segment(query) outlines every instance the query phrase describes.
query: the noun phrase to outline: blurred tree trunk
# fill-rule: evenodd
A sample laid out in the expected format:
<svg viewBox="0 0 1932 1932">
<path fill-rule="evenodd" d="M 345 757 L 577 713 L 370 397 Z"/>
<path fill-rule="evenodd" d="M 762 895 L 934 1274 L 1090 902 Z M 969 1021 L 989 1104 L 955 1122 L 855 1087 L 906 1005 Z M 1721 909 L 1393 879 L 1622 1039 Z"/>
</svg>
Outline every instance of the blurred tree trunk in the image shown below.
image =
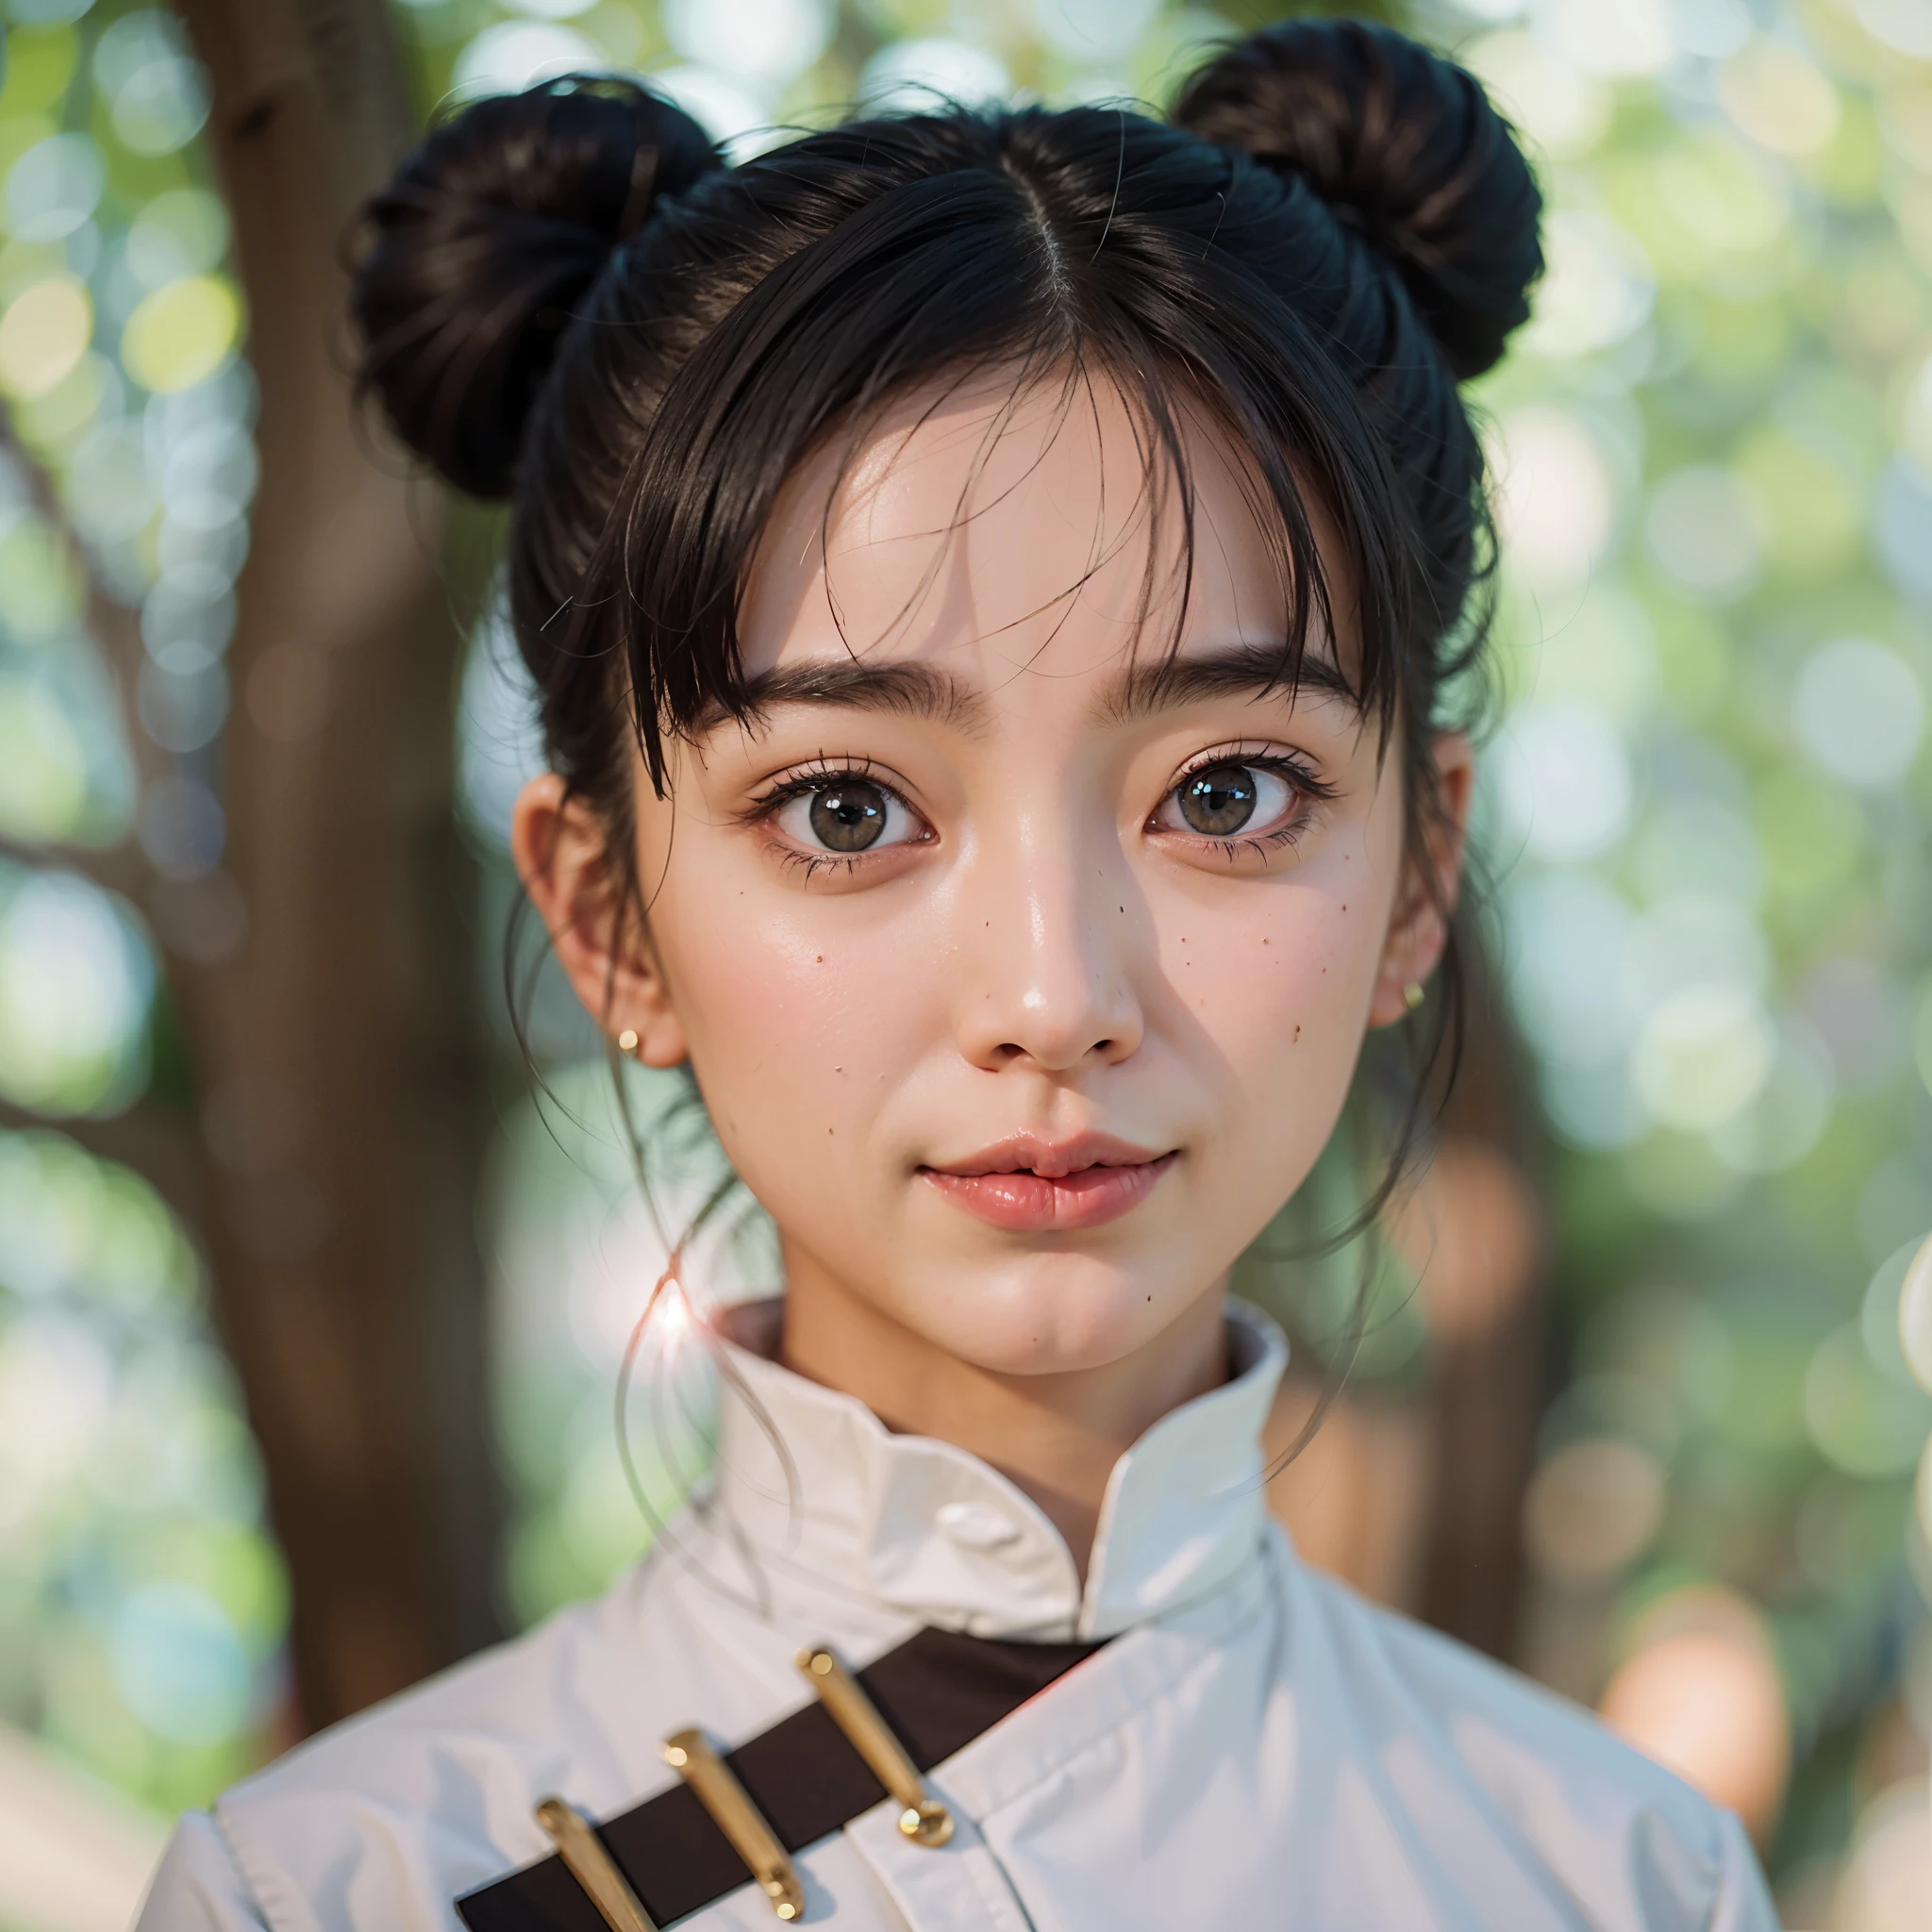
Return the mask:
<svg viewBox="0 0 1932 1932">
<path fill-rule="evenodd" d="M 1478 920 L 1463 919 L 1460 948 L 1467 972 L 1467 1031 L 1458 1079 L 1445 1096 L 1437 1084 L 1438 1131 L 1430 1157 L 1384 1213 L 1384 1233 L 1417 1283 L 1417 1301 L 1431 1336 L 1432 1366 L 1421 1388 L 1344 1387 L 1316 1431 L 1271 1485 L 1270 1501 L 1306 1557 L 1376 1600 L 1393 1605 L 1500 1658 L 1515 1659 L 1523 1595 L 1522 1512 L 1547 1390 L 1544 1370 L 1549 1278 L 1543 1150 L 1539 1122 Z M 1269 1421 L 1264 1443 L 1272 1463 L 1297 1445 L 1324 1385 L 1317 1371 L 1291 1368 Z"/>
<path fill-rule="evenodd" d="M 316 1725 L 360 1707 L 491 1638 L 497 1490 L 487 1432 L 482 1282 L 472 1211 L 486 1105 L 467 867 L 452 817 L 452 702 L 458 641 L 440 575 L 441 503 L 375 454 L 355 417 L 343 340 L 343 241 L 359 201 L 387 175 L 412 135 L 407 92 L 382 0 L 176 0 L 214 89 L 208 142 L 233 220 L 237 258 L 250 307 L 261 474 L 232 651 L 233 710 L 221 749 L 230 871 L 246 910 L 245 937 L 225 960 L 171 968 L 201 1106 L 206 1224 L 220 1319 L 266 1462 L 272 1516 L 292 1573 L 294 1665 L 304 1719 Z"/>
<path fill-rule="evenodd" d="M 1468 1030 L 1458 1076 L 1442 1114 L 1442 1187 L 1459 1195 L 1466 1220 L 1453 1252 L 1439 1255 L 1434 1294 L 1426 1275 L 1423 1289 L 1438 1347 L 1429 1427 L 1438 1476 L 1417 1607 L 1427 1622 L 1502 1659 L 1516 1660 L 1524 1600 L 1523 1505 L 1535 1464 L 1537 1431 L 1548 1400 L 1550 1260 L 1548 1154 L 1522 1049 L 1507 1017 L 1494 954 L 1474 917 L 1463 922 Z"/>
</svg>

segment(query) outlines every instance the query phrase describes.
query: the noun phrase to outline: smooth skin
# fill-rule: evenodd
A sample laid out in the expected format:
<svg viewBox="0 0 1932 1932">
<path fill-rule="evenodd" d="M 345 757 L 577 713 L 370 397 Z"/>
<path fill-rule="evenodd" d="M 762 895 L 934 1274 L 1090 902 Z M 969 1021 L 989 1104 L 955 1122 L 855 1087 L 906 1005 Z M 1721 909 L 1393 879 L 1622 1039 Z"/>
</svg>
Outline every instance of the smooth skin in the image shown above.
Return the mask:
<svg viewBox="0 0 1932 1932">
<path fill-rule="evenodd" d="M 787 1279 L 780 1358 L 806 1376 L 858 1396 L 891 1427 L 947 1440 L 1000 1467 L 1049 1514 L 1083 1570 L 1112 1464 L 1158 1417 L 1226 1378 L 1222 1303 L 1232 1262 L 1305 1179 L 1339 1118 L 1367 1028 L 1395 1022 L 1441 953 L 1474 771 L 1464 737 L 1435 739 L 1444 822 L 1423 852 L 1407 849 L 1401 757 L 1334 687 L 1349 643 L 1323 639 L 1298 692 L 1261 690 L 1255 666 L 1279 651 L 1286 592 L 1239 460 L 1205 423 L 1189 429 L 1197 523 L 1192 579 L 1183 610 L 1181 518 L 1155 508 L 1131 408 L 1108 384 L 1073 380 L 1024 391 L 988 386 L 911 397 L 854 451 L 833 448 L 793 475 L 758 548 L 740 620 L 746 672 L 769 691 L 754 728 L 720 720 L 675 746 L 663 799 L 636 764 L 636 867 L 648 906 L 643 930 L 617 920 L 619 871 L 597 818 L 549 774 L 522 792 L 512 837 L 519 870 L 585 1007 L 657 1068 L 690 1062 L 732 1166 L 776 1223 Z M 1127 1208 L 1098 1226 L 994 1226 L 933 1177 L 1017 1135 L 1054 1148 L 1099 1133 L 1169 1159 Z M 1230 784 L 1252 794 L 1248 822 L 1226 837 L 1199 831 L 1200 803 L 1226 808 Z M 833 807 L 869 827 L 865 850 L 828 850 Z"/>
</svg>

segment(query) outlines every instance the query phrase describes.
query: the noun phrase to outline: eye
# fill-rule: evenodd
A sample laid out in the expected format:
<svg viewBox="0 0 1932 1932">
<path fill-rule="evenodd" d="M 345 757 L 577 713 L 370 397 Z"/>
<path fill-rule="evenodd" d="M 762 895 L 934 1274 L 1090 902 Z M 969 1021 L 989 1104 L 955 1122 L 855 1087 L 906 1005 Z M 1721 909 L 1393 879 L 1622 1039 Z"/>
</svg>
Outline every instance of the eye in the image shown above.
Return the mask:
<svg viewBox="0 0 1932 1932">
<path fill-rule="evenodd" d="M 917 839 L 923 830 L 914 815 L 891 791 L 873 781 L 855 776 L 825 781 L 787 800 L 774 816 L 775 824 L 796 844 L 809 852 L 849 856 Z"/>
<path fill-rule="evenodd" d="M 1206 766 L 1187 774 L 1168 796 L 1156 814 L 1156 823 L 1164 829 L 1191 832 L 1204 837 L 1225 839 L 1245 832 L 1259 833 L 1273 830 L 1293 807 L 1294 788 L 1277 774 L 1254 765 L 1229 761 Z"/>
</svg>

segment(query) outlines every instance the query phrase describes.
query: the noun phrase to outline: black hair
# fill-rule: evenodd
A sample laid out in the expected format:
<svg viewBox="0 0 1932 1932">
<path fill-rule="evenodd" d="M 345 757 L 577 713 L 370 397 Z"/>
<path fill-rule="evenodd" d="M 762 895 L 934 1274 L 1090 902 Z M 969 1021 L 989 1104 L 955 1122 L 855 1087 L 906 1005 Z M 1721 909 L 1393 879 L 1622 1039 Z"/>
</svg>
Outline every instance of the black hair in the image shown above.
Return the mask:
<svg viewBox="0 0 1932 1932">
<path fill-rule="evenodd" d="M 505 553 L 509 618 L 536 687 L 552 765 L 604 820 L 616 864 L 629 867 L 633 745 L 661 791 L 668 738 L 751 708 L 735 631 L 746 570 L 779 488 L 806 456 L 922 387 L 1011 370 L 1018 387 L 1072 370 L 1114 383 L 1134 408 L 1192 537 L 1180 421 L 1203 411 L 1245 457 L 1279 545 L 1288 612 L 1280 677 L 1292 684 L 1311 625 L 1335 616 L 1314 527 L 1324 525 L 1346 577 L 1350 673 L 1361 712 L 1400 741 L 1412 840 L 1436 806 L 1429 735 L 1484 642 L 1491 557 L 1482 451 L 1457 386 L 1497 360 L 1541 269 L 1538 187 L 1509 131 L 1469 74 L 1391 28 L 1307 19 L 1271 27 L 1216 52 L 1182 89 L 1169 119 L 1114 107 L 934 111 L 856 120 L 727 166 L 691 119 L 643 85 L 580 77 L 468 106 L 435 128 L 369 208 L 352 302 L 366 347 L 361 377 L 407 441 L 461 491 L 512 504 Z M 1458 1010 L 1453 949 L 1419 1059 L 1453 1058 Z"/>
</svg>

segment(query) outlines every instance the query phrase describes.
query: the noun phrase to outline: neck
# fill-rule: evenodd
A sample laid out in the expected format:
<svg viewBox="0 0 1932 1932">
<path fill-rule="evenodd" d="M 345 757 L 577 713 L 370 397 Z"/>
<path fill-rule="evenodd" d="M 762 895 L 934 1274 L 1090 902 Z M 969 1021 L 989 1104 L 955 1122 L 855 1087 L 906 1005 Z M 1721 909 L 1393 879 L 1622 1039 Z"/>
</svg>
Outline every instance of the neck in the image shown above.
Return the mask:
<svg viewBox="0 0 1932 1932">
<path fill-rule="evenodd" d="M 1159 1417 L 1226 1381 L 1228 1373 L 1223 1317 L 1224 1282 L 1198 1299 L 1168 1329 L 1128 1357 L 1091 1370 L 1033 1374 L 996 1373 L 953 1356 L 885 1314 L 808 1257 L 787 1249 L 787 1295 L 777 1358 L 795 1373 L 862 1401 L 890 1428 L 952 1442 L 996 1468 L 1034 1501 L 1064 1537 L 1084 1579 L 1109 1474 L 1118 1459 Z"/>
</svg>

